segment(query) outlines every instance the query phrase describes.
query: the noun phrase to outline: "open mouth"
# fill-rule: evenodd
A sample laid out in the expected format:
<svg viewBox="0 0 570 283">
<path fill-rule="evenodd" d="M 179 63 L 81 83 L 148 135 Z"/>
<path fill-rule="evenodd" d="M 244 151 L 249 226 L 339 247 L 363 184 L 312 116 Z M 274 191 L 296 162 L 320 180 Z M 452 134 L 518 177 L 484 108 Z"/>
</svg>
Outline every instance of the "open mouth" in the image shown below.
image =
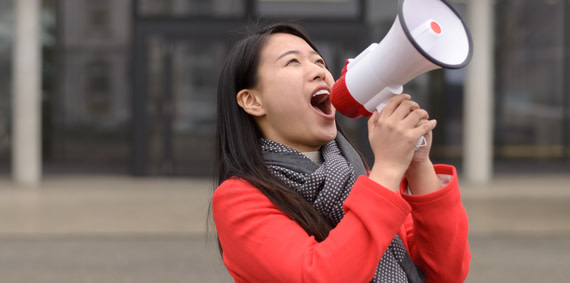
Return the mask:
<svg viewBox="0 0 570 283">
<path fill-rule="evenodd" d="M 313 95 L 311 99 L 311 104 L 314 108 L 323 113 L 327 115 L 329 115 L 332 113 L 332 109 L 330 99 L 330 92 L 327 90 L 320 90 L 313 94 Z"/>
</svg>

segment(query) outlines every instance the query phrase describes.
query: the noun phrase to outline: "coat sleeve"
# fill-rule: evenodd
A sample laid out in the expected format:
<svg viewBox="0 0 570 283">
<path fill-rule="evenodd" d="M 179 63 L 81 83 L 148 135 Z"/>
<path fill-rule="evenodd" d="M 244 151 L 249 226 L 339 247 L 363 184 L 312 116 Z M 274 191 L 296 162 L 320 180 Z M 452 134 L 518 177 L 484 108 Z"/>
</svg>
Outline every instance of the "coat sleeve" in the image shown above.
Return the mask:
<svg viewBox="0 0 570 283">
<path fill-rule="evenodd" d="M 461 200 L 456 171 L 454 167 L 446 165 L 435 165 L 437 175 L 448 177 L 441 189 L 430 194 L 414 196 L 405 193 L 408 184 L 404 180 L 401 189 L 402 196 L 412 207 L 412 214 L 406 221 L 400 234 L 405 242 L 412 258 L 425 274 L 429 282 L 455 283 L 464 281 L 468 273 L 471 256 L 468 244 L 468 220 L 466 212 L 462 204 Z"/>
<path fill-rule="evenodd" d="M 410 206 L 398 195 L 381 186 L 362 175 L 356 182 L 349 196 L 344 203 L 345 216 L 324 241 L 319 243 L 295 222 L 286 215 L 255 187 L 243 180 L 227 180 L 216 189 L 213 198 L 213 215 L 218 235 L 223 251 L 223 260 L 229 272 L 236 282 L 369 282 L 372 278 L 379 260 L 410 212 Z"/>
</svg>

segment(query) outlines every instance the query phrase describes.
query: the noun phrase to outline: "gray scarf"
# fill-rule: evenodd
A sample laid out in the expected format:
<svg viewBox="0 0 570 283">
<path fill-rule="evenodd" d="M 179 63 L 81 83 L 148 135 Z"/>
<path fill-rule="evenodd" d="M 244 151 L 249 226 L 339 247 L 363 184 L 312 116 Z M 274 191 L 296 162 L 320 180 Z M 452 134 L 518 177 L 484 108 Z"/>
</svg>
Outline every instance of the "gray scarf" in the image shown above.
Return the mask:
<svg viewBox="0 0 570 283">
<path fill-rule="evenodd" d="M 287 146 L 265 139 L 260 140 L 264 158 L 271 172 L 284 181 L 310 203 L 322 215 L 335 227 L 344 216 L 343 203 L 348 196 L 355 181 L 359 175 L 366 175 L 366 170 L 360 156 L 352 146 L 340 133 L 336 139 L 323 146 L 320 150 L 324 160 L 321 166 L 317 165 L 303 154 Z M 377 269 L 372 282 L 424 282 L 425 277 L 420 269 L 411 259 L 397 233 L 378 264 Z"/>
</svg>

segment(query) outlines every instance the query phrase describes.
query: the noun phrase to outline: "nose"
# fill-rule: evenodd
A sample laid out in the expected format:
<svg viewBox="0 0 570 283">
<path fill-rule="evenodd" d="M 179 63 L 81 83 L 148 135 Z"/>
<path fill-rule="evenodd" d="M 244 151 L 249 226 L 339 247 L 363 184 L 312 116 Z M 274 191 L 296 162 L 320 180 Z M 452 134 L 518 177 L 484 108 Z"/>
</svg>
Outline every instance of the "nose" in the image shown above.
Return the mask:
<svg viewBox="0 0 570 283">
<path fill-rule="evenodd" d="M 311 73 L 312 80 L 325 80 L 327 73 L 327 71 L 325 67 L 314 64 L 312 68 L 312 75 Z"/>
</svg>

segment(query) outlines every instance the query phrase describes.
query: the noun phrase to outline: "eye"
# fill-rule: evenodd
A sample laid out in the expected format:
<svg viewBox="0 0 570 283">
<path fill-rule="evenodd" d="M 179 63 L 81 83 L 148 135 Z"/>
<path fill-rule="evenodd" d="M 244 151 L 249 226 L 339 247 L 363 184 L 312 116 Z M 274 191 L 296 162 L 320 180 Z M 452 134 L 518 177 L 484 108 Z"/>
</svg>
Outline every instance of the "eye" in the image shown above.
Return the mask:
<svg viewBox="0 0 570 283">
<path fill-rule="evenodd" d="M 324 60 L 325 59 L 320 58 L 318 59 L 317 59 L 315 63 L 321 65 L 326 66 L 326 64 Z"/>
<path fill-rule="evenodd" d="M 287 62 L 287 66 L 288 65 L 296 63 L 299 63 L 298 59 L 294 58 L 292 59 L 291 59 Z"/>
</svg>

